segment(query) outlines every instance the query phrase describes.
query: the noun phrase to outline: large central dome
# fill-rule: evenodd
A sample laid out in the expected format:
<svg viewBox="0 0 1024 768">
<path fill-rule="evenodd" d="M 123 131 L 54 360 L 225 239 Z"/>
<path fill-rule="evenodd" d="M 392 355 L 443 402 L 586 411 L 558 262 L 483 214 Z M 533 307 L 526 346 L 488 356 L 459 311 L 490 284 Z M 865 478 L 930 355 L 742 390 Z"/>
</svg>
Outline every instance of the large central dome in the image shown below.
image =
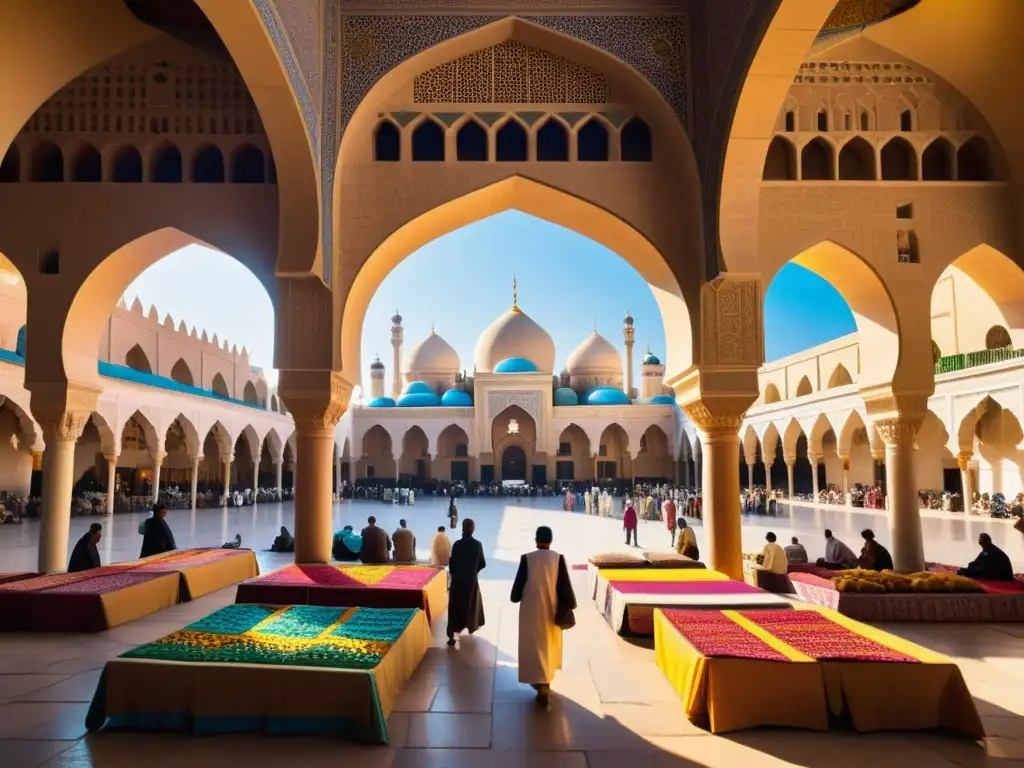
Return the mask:
<svg viewBox="0 0 1024 768">
<path fill-rule="evenodd" d="M 432 330 L 430 334 L 411 349 L 407 356 L 405 363 L 405 374 L 437 373 L 454 374 L 460 370 L 460 361 L 456 350 L 441 337 Z"/>
<path fill-rule="evenodd" d="M 476 370 L 483 373 L 492 373 L 499 362 L 512 358 L 522 358 L 533 363 L 538 371 L 549 374 L 554 370 L 555 352 L 554 342 L 545 330 L 517 307 L 512 307 L 493 322 L 478 339 L 474 353 Z"/>
</svg>

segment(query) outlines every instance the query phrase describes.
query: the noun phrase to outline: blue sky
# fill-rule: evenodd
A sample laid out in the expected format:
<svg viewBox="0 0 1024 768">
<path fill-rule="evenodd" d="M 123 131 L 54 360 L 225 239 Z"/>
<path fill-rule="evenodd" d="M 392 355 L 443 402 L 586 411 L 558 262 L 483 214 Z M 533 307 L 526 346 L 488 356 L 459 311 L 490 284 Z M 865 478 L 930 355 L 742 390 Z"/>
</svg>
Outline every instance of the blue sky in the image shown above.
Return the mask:
<svg viewBox="0 0 1024 768">
<path fill-rule="evenodd" d="M 404 318 L 406 349 L 429 333 L 431 325 L 459 352 L 463 368 L 472 371 L 475 340 L 491 321 L 511 306 L 513 270 L 518 278 L 520 307 L 549 332 L 554 340 L 559 369 L 575 347 L 592 331 L 596 320 L 598 331 L 623 351 L 622 318 L 627 309 L 635 319 L 637 353 L 650 349 L 664 357 L 664 329 L 653 295 L 639 274 L 615 253 L 571 231 L 516 211 L 507 211 L 451 233 L 421 248 L 398 266 L 379 288 L 368 308 L 363 331 L 364 382 L 369 385 L 368 366 L 379 352 L 391 378 L 390 318 L 397 307 Z M 251 350 L 253 362 L 269 371 L 273 358 L 273 324 L 271 300 L 255 277 L 230 257 L 195 246 L 172 254 L 146 271 L 125 292 L 129 303 L 137 294 L 146 307 L 155 302 L 163 317 L 166 313 Z M 765 296 L 766 358 L 771 361 L 856 330 L 845 302 L 828 283 L 800 267 L 791 264 L 778 273 Z M 194 281 L 194 274 L 204 274 L 203 282 Z"/>
</svg>

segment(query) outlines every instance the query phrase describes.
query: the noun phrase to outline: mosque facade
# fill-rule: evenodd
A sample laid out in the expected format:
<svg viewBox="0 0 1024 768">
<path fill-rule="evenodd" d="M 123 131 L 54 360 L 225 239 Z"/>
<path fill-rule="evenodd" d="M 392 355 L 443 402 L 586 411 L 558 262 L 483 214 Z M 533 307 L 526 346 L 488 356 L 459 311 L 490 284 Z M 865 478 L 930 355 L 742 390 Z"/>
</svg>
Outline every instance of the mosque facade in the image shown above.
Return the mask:
<svg viewBox="0 0 1024 768">
<path fill-rule="evenodd" d="M 352 482 L 413 480 L 451 482 L 525 482 L 537 485 L 578 482 L 675 481 L 680 413 L 663 378 L 664 366 L 650 350 L 642 357 L 640 388 L 633 383 L 634 319 L 627 313 L 623 321 L 624 355 L 596 329 L 567 356 L 563 369 L 556 369 L 557 352 L 551 336 L 519 306 L 514 290 L 513 304 L 481 333 L 475 346 L 471 373 L 466 372 L 456 350 L 433 329 L 402 356 L 403 325 L 400 313 L 392 317 L 391 337 L 401 368 L 392 370 L 392 385 L 387 387 L 387 369 L 379 358 L 371 365 L 369 389 L 351 408 L 335 432 Z"/>
</svg>

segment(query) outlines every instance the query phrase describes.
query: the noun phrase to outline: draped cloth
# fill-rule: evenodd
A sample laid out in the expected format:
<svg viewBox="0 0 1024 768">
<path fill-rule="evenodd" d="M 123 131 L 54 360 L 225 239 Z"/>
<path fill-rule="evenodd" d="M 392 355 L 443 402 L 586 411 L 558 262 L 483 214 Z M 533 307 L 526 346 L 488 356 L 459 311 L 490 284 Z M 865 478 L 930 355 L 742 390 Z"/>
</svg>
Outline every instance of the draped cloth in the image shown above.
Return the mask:
<svg viewBox="0 0 1024 768">
<path fill-rule="evenodd" d="M 577 605 L 564 557 L 558 553 L 548 549 L 539 549 L 522 556 L 512 590 L 511 599 L 513 603 L 520 603 L 518 649 L 519 682 L 532 685 L 549 684 L 562 666 L 562 629 L 557 622 L 562 621 Z"/>
<path fill-rule="evenodd" d="M 453 544 L 449 564 L 449 572 L 451 576 L 447 632 L 449 636 L 464 630 L 474 632 L 484 624 L 484 612 L 477 574 L 486 567 L 482 545 L 469 534 L 463 534 L 462 538 Z"/>
</svg>

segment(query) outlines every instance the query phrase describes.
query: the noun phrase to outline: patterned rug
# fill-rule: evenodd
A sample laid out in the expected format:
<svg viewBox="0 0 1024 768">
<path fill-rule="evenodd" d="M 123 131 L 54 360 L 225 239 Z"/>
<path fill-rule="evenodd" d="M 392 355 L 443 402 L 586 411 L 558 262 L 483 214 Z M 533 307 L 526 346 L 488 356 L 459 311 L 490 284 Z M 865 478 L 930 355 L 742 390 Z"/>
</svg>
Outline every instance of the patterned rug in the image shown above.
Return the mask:
<svg viewBox="0 0 1024 768">
<path fill-rule="evenodd" d="M 371 669 L 376 667 L 405 630 L 417 609 L 384 609 L 295 606 L 278 607 L 244 604 L 228 606 L 168 636 L 126 652 L 122 658 L 201 663 L 232 663 L 326 667 L 342 669 Z"/>
<path fill-rule="evenodd" d="M 666 609 L 663 613 L 670 622 L 696 650 L 706 657 L 737 658 L 767 661 L 788 662 L 789 658 L 764 640 L 756 636 L 721 611 L 710 611 Z"/>
<path fill-rule="evenodd" d="M 356 565 L 347 566 L 325 565 L 302 565 L 292 564 L 250 582 L 256 585 L 326 587 L 343 588 L 370 588 L 404 590 L 421 590 L 439 573 L 436 568 L 420 566 Z"/>
</svg>

